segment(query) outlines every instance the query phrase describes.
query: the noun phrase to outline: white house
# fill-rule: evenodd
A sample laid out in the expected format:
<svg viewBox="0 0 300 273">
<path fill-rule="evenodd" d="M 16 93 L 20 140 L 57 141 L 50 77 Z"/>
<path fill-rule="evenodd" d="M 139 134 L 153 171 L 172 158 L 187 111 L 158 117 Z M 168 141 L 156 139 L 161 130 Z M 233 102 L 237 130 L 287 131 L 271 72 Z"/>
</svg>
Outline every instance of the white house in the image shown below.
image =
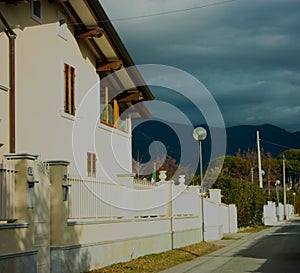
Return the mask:
<svg viewBox="0 0 300 273">
<path fill-rule="evenodd" d="M 115 180 L 117 174 L 131 173 L 131 122 L 129 114 L 123 115 L 133 105 L 138 103 L 139 109 L 131 116 L 150 115 L 140 102 L 154 98 L 147 86 L 134 87 L 134 81 L 142 79 L 137 69 L 129 75 L 124 68 L 135 65 L 98 0 L 77 1 L 47 0 L 11 1 L 0 1 L 0 10 L 1 14 L 0 29 L 0 156 L 10 153 L 29 153 L 39 155 L 42 160 L 61 159 L 70 161 L 70 169 L 75 170 L 75 160 L 81 176 L 95 177 L 101 180 Z M 116 70 L 120 73 L 101 84 L 101 80 Z"/>
</svg>

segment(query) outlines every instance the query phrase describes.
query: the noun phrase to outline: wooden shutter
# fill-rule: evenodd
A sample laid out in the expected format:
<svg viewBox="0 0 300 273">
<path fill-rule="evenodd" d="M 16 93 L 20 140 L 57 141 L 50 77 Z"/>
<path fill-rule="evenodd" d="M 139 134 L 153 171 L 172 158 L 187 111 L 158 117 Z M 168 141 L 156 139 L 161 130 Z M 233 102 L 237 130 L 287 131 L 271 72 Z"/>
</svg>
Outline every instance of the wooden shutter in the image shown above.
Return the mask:
<svg viewBox="0 0 300 273">
<path fill-rule="evenodd" d="M 92 153 L 89 153 L 88 151 L 87 156 L 87 170 L 88 176 L 92 177 L 96 177 L 96 154 Z"/>
<path fill-rule="evenodd" d="M 75 115 L 75 68 L 72 67 L 67 64 L 64 64 L 64 112 L 69 114 L 71 115 Z"/>
</svg>

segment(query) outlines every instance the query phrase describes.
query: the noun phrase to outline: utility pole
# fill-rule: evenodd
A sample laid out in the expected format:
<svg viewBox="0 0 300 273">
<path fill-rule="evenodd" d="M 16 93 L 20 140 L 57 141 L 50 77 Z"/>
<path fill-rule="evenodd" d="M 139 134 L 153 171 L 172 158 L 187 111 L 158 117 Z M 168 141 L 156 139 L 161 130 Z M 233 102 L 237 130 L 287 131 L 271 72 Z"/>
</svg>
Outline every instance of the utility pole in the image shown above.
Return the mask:
<svg viewBox="0 0 300 273">
<path fill-rule="evenodd" d="M 261 161 L 260 143 L 259 135 L 259 131 L 256 132 L 257 138 L 257 145 L 258 161 L 258 169 L 259 183 L 259 187 L 262 188 L 263 188 L 262 174 Z"/>
<path fill-rule="evenodd" d="M 267 180 L 268 178 L 268 196 L 270 200 L 271 189 L 270 188 L 270 163 L 268 158 L 268 172 L 267 176 L 268 174 Z"/>
<path fill-rule="evenodd" d="M 287 219 L 286 210 L 286 184 L 285 169 L 285 155 L 283 155 L 283 189 L 284 205 L 284 217 L 285 221 Z"/>
</svg>

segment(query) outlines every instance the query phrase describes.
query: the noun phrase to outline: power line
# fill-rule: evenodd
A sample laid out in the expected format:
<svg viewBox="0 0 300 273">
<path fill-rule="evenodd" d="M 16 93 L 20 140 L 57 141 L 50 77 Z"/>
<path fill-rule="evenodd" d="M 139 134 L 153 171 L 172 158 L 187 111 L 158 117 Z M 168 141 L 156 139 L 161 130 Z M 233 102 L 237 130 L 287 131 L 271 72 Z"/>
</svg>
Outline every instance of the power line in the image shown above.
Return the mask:
<svg viewBox="0 0 300 273">
<path fill-rule="evenodd" d="M 206 4 L 189 8 L 175 10 L 163 12 L 149 14 L 143 15 L 138 15 L 129 17 L 117 18 L 114 19 L 110 18 L 107 20 L 97 20 L 97 23 L 118 22 L 116 21 L 126 21 L 140 19 L 153 17 L 178 13 L 196 10 L 199 9 L 206 8 L 218 5 L 220 5 L 232 2 L 240 1 L 242 0 L 223 0 L 223 1 Z M 68 21 L 67 25 L 72 26 L 80 25 L 83 23 L 69 23 Z"/>
<path fill-rule="evenodd" d="M 225 0 L 223 1 L 205 4 L 200 6 L 197 6 L 189 8 L 175 10 L 162 12 L 149 14 L 145 15 L 138 15 L 129 17 L 125 17 L 121 18 L 110 19 L 111 22 L 118 21 L 126 21 L 130 20 L 146 18 L 159 16 L 172 14 L 196 10 L 196 9 L 200 9 L 214 6 L 232 2 L 241 1 L 239 0 Z M 106 22 L 104 21 L 99 21 L 102 22 Z"/>
<path fill-rule="evenodd" d="M 286 146 L 272 142 L 261 139 L 260 140 L 266 143 L 272 144 L 272 145 L 284 148 L 291 149 L 296 149 L 298 148 L 294 148 L 287 146 Z"/>
</svg>

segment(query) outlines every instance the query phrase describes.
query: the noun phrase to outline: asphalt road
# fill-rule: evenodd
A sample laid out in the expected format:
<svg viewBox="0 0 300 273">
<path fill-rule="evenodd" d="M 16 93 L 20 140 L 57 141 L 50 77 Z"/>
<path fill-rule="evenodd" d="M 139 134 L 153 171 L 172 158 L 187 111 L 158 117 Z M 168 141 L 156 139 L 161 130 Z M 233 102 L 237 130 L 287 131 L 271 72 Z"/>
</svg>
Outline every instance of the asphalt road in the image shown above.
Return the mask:
<svg viewBox="0 0 300 273">
<path fill-rule="evenodd" d="M 253 244 L 237 253 L 227 262 L 218 269 L 211 271 L 215 273 L 244 272 L 281 273 L 296 273 L 300 272 L 300 219 L 296 219 L 291 221 L 290 221 L 285 225 L 254 241 Z"/>
<path fill-rule="evenodd" d="M 243 235 L 240 240 L 229 242 L 227 246 L 215 252 L 203 257 L 198 258 L 190 262 L 179 265 L 162 272 L 165 273 L 183 273 L 187 272 L 192 273 L 242 273 L 246 272 L 277 273 L 296 273 L 300 272 L 300 218 L 295 218 L 284 223 L 280 226 L 275 227 L 271 227 L 258 233 Z"/>
</svg>

